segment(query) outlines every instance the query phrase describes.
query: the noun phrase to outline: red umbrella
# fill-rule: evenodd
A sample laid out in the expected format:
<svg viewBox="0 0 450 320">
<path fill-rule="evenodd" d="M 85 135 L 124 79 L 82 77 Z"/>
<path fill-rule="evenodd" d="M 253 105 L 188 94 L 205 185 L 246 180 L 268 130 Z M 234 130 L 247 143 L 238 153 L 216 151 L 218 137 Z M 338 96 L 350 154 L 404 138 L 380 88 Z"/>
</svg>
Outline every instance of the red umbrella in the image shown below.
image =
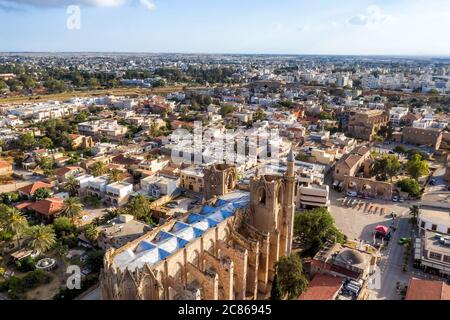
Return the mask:
<svg viewBox="0 0 450 320">
<path fill-rule="evenodd" d="M 375 231 L 386 234 L 388 233 L 388 227 L 382 225 L 378 225 L 375 229 Z"/>
</svg>

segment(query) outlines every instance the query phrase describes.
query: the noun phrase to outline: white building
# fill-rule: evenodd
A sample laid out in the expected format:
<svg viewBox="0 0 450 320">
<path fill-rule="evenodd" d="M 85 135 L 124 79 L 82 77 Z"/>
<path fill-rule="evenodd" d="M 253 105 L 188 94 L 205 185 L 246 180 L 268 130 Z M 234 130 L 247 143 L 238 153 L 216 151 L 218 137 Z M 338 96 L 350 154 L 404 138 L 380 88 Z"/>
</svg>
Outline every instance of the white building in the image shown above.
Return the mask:
<svg viewBox="0 0 450 320">
<path fill-rule="evenodd" d="M 79 192 L 80 195 L 85 195 L 87 189 L 89 185 L 89 181 L 91 181 L 95 179 L 95 177 L 91 175 L 86 175 L 83 175 L 75 177 L 75 178 L 78 182 Z"/>
<path fill-rule="evenodd" d="M 96 196 L 99 198 L 103 198 L 105 194 L 106 190 L 106 186 L 108 185 L 109 181 L 109 177 L 106 175 L 102 176 L 100 176 L 95 178 L 88 181 L 87 192 L 88 195 L 92 196 Z"/>
<path fill-rule="evenodd" d="M 161 176 L 150 176 L 141 180 L 141 189 L 145 191 L 150 197 L 158 198 L 164 195 L 172 195 L 179 186 L 180 180 L 179 178 L 172 178 Z"/>
<path fill-rule="evenodd" d="M 298 208 L 321 207 L 327 208 L 330 206 L 329 193 L 329 186 L 327 185 L 317 186 L 319 185 L 310 185 L 306 186 L 300 186 L 299 191 L 297 195 L 297 204 Z"/>
<path fill-rule="evenodd" d="M 106 186 L 106 189 L 105 200 L 109 203 L 116 206 L 121 206 L 123 205 L 128 201 L 129 197 L 133 192 L 133 184 L 125 182 L 116 182 Z"/>
<path fill-rule="evenodd" d="M 396 127 L 399 127 L 401 123 L 401 119 L 408 114 L 409 110 L 409 108 L 405 107 L 394 107 L 389 111 L 390 119 L 391 124 Z"/>
</svg>

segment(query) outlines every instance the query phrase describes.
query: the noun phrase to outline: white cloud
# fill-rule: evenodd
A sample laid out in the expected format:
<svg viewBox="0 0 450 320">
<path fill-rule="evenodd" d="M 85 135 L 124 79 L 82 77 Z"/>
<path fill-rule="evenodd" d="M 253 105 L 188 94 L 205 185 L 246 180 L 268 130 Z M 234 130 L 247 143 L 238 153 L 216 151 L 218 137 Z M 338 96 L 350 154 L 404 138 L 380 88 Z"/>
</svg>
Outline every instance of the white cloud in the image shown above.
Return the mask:
<svg viewBox="0 0 450 320">
<path fill-rule="evenodd" d="M 354 16 L 348 20 L 349 23 L 355 25 L 360 25 L 369 27 L 378 26 L 390 21 L 392 21 L 393 17 L 389 15 L 383 13 L 380 7 L 375 5 L 371 5 L 366 9 L 366 13 Z"/>
<path fill-rule="evenodd" d="M 152 0 L 140 0 L 141 5 L 148 9 L 148 10 L 152 11 L 156 9 L 156 7 Z"/>
<path fill-rule="evenodd" d="M 93 6 L 100 7 L 115 7 L 120 6 L 126 3 L 126 0 L 85 0 L 84 2 Z"/>
<path fill-rule="evenodd" d="M 64 7 L 70 5 L 77 5 L 95 7 L 119 7 L 131 2 L 138 0 L 0 0 L 0 10 L 2 7 L 7 8 L 19 8 L 22 6 L 45 7 Z M 156 7 L 153 0 L 139 0 L 140 4 L 146 8 L 153 11 Z"/>
</svg>

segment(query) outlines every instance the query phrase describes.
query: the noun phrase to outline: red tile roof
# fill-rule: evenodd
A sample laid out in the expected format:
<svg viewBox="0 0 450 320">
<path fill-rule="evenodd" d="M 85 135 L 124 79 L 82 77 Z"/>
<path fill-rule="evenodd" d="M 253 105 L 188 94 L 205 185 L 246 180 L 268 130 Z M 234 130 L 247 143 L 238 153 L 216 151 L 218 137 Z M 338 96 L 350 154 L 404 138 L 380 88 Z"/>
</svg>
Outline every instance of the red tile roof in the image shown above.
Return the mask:
<svg viewBox="0 0 450 320">
<path fill-rule="evenodd" d="M 442 281 L 423 280 L 412 278 L 409 284 L 408 289 L 405 300 L 450 300 L 450 285 L 448 285 Z"/>
<path fill-rule="evenodd" d="M 56 175 L 59 176 L 63 176 L 69 172 L 76 170 L 82 169 L 81 167 L 77 166 L 67 166 L 62 168 L 61 168 L 56 171 Z"/>
<path fill-rule="evenodd" d="M 344 279 L 340 277 L 336 277 L 329 275 L 321 274 L 317 274 L 312 280 L 309 284 L 307 291 L 300 295 L 299 300 L 332 300 L 341 288 Z"/>
<path fill-rule="evenodd" d="M 52 216 L 62 211 L 64 207 L 63 199 L 55 197 L 56 198 L 50 198 L 38 201 L 28 207 L 28 208 L 41 214 L 47 216 Z"/>
<path fill-rule="evenodd" d="M 131 158 L 129 158 L 122 154 L 120 154 L 112 158 L 112 160 L 113 164 L 128 165 L 135 165 L 139 164 L 142 160 Z"/>
<path fill-rule="evenodd" d="M 25 194 L 32 196 L 36 191 L 37 190 L 41 188 L 45 188 L 50 189 L 52 186 L 49 184 L 39 181 L 38 181 L 29 185 L 19 188 L 18 191 Z"/>
<path fill-rule="evenodd" d="M 23 201 L 15 205 L 16 208 L 20 210 L 27 208 L 35 202 L 32 201 Z"/>
</svg>

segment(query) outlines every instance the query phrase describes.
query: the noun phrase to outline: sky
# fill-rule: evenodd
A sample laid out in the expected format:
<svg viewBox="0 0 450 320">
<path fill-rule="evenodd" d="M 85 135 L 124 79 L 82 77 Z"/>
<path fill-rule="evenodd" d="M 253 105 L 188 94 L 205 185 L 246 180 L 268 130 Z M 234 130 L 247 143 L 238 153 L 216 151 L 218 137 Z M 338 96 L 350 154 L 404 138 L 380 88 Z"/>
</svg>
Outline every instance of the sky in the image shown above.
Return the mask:
<svg viewBox="0 0 450 320">
<path fill-rule="evenodd" d="M 450 1 L 445 0 L 228 0 L 0 0 L 0 51 L 73 52 L 143 52 L 216 53 L 317 54 L 360 55 L 450 55 Z"/>
</svg>

